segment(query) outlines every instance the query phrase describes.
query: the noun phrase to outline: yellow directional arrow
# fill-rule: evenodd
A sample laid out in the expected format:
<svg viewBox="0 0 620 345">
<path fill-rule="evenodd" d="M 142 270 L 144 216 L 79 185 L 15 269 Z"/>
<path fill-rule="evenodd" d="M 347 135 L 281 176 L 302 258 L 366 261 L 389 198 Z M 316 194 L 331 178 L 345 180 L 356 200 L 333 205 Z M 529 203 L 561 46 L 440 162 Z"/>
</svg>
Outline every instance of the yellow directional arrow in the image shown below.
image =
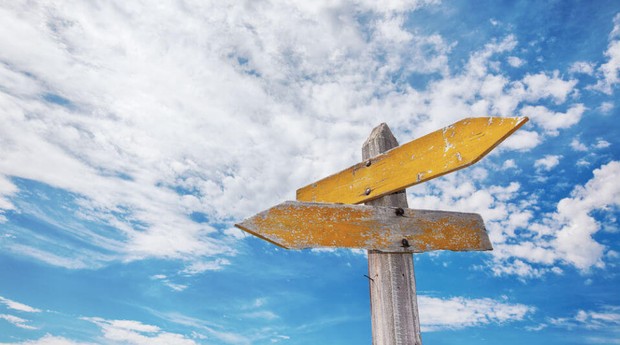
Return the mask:
<svg viewBox="0 0 620 345">
<path fill-rule="evenodd" d="M 485 117 L 481 118 L 469 118 L 397 147 L 380 155 L 297 190 L 297 200 L 311 202 L 331 202 L 353 204 L 363 203 L 465 167 L 475 163 L 529 120 L 525 117 Z"/>
<path fill-rule="evenodd" d="M 288 201 L 258 214 L 235 226 L 254 235 L 284 248 L 293 249 L 328 247 L 339 247 L 371 249 L 389 253 L 406 253 L 436 250 L 469 251 L 491 250 L 492 248 L 481 217 L 477 214 L 437 211 L 417 210 L 355 205 L 314 203 L 304 203 Z"/>
</svg>

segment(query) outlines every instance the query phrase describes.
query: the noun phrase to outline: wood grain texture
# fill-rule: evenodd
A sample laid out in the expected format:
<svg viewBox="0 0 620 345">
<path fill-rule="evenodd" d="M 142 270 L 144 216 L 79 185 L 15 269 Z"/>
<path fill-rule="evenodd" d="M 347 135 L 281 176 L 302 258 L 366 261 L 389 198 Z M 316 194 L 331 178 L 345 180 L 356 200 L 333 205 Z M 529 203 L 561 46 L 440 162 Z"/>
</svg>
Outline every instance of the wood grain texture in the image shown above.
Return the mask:
<svg viewBox="0 0 620 345">
<path fill-rule="evenodd" d="M 361 162 L 347 169 L 297 190 L 297 200 L 309 202 L 333 202 L 355 204 L 366 202 L 432 179 L 475 163 L 529 120 L 524 117 L 484 117 L 480 118 L 468 118 L 378 155 L 370 155 Z M 385 141 L 382 146 L 388 147 L 393 143 Z"/>
<path fill-rule="evenodd" d="M 480 215 L 471 213 L 402 209 L 391 207 L 317 203 L 307 203 L 288 201 L 260 213 L 234 226 L 287 249 L 296 249 L 330 247 L 338 247 L 370 249 L 393 253 L 410 253 L 437 250 L 468 251 L 491 250 L 491 245 Z"/>
<path fill-rule="evenodd" d="M 368 262 L 371 312 L 372 330 L 372 345 L 422 345 L 421 338 L 413 259 L 413 254 L 391 254 L 374 251 L 368 251 Z M 369 159 L 399 145 L 387 125 L 383 123 L 374 129 L 362 147 L 363 159 Z M 404 208 L 408 206 L 404 191 L 389 195 L 370 201 L 367 205 Z"/>
</svg>

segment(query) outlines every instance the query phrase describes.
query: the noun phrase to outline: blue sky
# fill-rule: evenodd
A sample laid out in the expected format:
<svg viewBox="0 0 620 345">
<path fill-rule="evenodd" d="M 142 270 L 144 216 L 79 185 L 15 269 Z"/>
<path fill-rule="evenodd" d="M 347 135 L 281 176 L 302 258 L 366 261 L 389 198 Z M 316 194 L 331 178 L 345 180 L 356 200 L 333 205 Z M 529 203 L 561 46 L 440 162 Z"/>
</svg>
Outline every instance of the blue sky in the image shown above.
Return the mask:
<svg viewBox="0 0 620 345">
<path fill-rule="evenodd" d="M 362 250 L 332 249 L 288 251 L 242 233 L 232 224 L 295 196 L 295 189 L 361 161 L 361 146 L 373 127 L 386 121 L 401 144 L 469 116 L 528 116 L 531 121 L 484 159 L 472 167 L 408 189 L 409 207 L 481 213 L 495 250 L 483 253 L 434 252 L 414 255 L 423 342 L 433 344 L 620 344 L 619 176 L 620 4 L 616 1 L 363 1 L 164 1 L 99 2 L 71 1 L 8 2 L 0 5 L 0 249 L 0 344 L 367 344 L 371 342 L 366 253 Z"/>
</svg>

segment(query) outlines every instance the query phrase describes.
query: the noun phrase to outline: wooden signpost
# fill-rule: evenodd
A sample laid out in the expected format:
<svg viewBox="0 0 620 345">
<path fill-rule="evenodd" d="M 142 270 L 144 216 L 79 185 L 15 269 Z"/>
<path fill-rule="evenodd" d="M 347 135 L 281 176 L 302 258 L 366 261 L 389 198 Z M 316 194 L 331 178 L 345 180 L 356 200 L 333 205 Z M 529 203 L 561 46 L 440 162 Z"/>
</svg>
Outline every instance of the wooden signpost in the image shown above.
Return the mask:
<svg viewBox="0 0 620 345">
<path fill-rule="evenodd" d="M 400 146 L 387 126 L 383 124 L 374 129 L 362 148 L 363 162 L 297 190 L 297 202 L 289 201 L 262 212 L 236 225 L 241 229 L 279 246 L 290 249 L 329 247 L 362 248 L 368 250 L 373 345 L 410 344 L 420 345 L 421 341 L 412 253 L 435 250 L 471 251 L 491 250 L 492 248 L 481 217 L 477 214 L 407 209 L 405 188 L 471 165 L 479 160 L 526 122 L 527 118 L 486 117 L 482 118 L 469 118 Z M 353 204 L 366 203 L 366 206 Z"/>
</svg>

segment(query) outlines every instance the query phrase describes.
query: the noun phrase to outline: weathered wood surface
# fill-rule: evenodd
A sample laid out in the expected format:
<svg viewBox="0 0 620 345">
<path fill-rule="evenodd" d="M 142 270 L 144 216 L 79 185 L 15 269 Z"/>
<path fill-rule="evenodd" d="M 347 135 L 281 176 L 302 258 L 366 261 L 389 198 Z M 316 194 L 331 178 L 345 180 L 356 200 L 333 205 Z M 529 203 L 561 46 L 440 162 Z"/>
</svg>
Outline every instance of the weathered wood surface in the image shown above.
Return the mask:
<svg viewBox="0 0 620 345">
<path fill-rule="evenodd" d="M 402 208 L 320 203 L 307 203 L 288 201 L 260 213 L 236 225 L 240 229 L 287 249 L 296 249 L 330 247 L 340 247 L 370 249 L 394 253 L 409 253 L 436 250 L 469 251 L 492 250 L 481 216 L 477 214 L 452 212 L 403 209 Z"/>
<path fill-rule="evenodd" d="M 368 255 L 368 269 L 370 296 L 372 331 L 372 345 L 410 344 L 415 345 L 422 345 L 421 338 L 414 269 L 413 254 L 390 254 L 369 250 Z M 371 134 L 362 147 L 363 159 L 369 159 L 399 145 L 386 124 L 382 124 L 373 130 Z M 375 206 L 408 208 L 405 191 L 403 191 L 376 199 L 366 204 Z"/>
<path fill-rule="evenodd" d="M 333 202 L 355 204 L 366 202 L 465 167 L 475 163 L 529 120 L 524 117 L 484 117 L 480 118 L 468 118 L 388 151 L 377 156 L 370 156 L 354 166 L 297 190 L 297 200 L 311 202 Z"/>
</svg>

